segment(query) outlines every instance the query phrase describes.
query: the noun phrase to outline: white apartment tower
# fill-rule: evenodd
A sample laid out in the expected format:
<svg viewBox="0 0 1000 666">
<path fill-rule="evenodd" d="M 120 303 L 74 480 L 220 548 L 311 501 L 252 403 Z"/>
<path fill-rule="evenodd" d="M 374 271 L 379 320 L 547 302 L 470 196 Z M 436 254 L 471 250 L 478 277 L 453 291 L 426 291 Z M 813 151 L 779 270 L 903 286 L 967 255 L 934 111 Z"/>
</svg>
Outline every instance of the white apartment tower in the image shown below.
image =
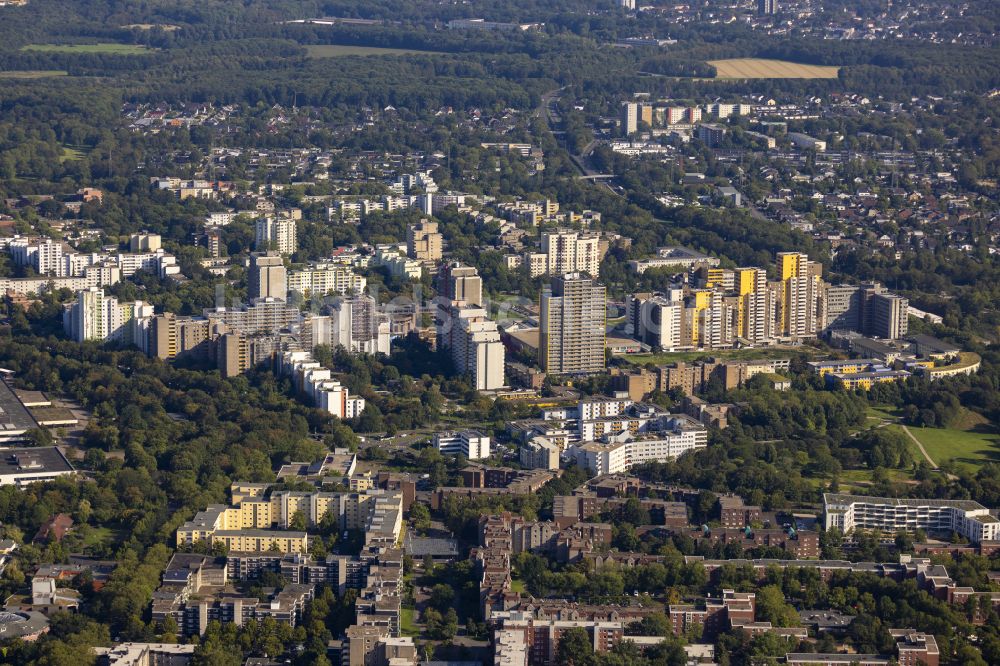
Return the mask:
<svg viewBox="0 0 1000 666">
<path fill-rule="evenodd" d="M 626 137 L 634 134 L 638 131 L 639 111 L 639 104 L 632 102 L 624 102 L 621 107 L 621 126 L 622 132 Z M 633 6 L 630 8 L 634 10 L 634 0 L 621 0 L 624 2 L 631 2 Z"/>
<path fill-rule="evenodd" d="M 135 345 L 145 352 L 148 348 L 148 334 L 151 320 L 153 316 L 153 306 L 142 301 L 121 303 L 114 297 L 106 295 L 102 289 L 93 287 L 78 292 L 77 301 L 64 311 L 64 330 L 74 341 L 81 342 L 90 340 L 118 342 Z"/>
<path fill-rule="evenodd" d="M 543 233 L 541 237 L 541 250 L 547 257 L 547 269 L 550 274 L 557 275 L 574 272 L 584 272 L 593 277 L 598 276 L 601 257 L 600 252 L 600 238 L 598 234 L 580 232 L 562 229 L 554 232 Z"/>
<path fill-rule="evenodd" d="M 289 217 L 263 217 L 257 219 L 256 226 L 255 247 L 259 250 L 275 249 L 282 255 L 294 254 L 297 248 L 296 221 Z"/>
<path fill-rule="evenodd" d="M 453 301 L 450 305 L 438 309 L 437 340 L 439 348 L 449 350 L 457 371 L 470 377 L 476 390 L 495 390 L 504 386 L 504 370 L 505 352 L 496 323 L 488 318 L 486 311 L 482 308 L 466 305 L 459 301 Z"/>
</svg>

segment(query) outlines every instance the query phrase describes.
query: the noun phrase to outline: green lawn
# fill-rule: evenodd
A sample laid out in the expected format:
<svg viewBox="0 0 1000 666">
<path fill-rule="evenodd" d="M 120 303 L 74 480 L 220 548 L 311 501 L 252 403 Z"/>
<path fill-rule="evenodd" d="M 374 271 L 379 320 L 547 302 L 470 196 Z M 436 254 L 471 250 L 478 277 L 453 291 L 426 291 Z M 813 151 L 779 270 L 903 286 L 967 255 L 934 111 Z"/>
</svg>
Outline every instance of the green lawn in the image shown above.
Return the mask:
<svg viewBox="0 0 1000 666">
<path fill-rule="evenodd" d="M 512 579 L 511 586 L 511 590 L 516 593 L 520 594 L 525 592 L 525 585 L 523 581 L 519 579 Z"/>
<path fill-rule="evenodd" d="M 890 406 L 884 405 L 879 405 L 877 406 L 870 406 L 867 410 L 866 417 L 874 422 L 887 421 L 897 421 L 899 418 L 898 410 Z"/>
<path fill-rule="evenodd" d="M 57 53 L 79 54 L 83 53 L 92 54 L 96 53 L 116 55 L 142 55 L 152 51 L 148 47 L 141 45 L 110 43 L 99 43 L 95 44 L 32 44 L 22 47 L 21 51 L 29 51 Z"/>
<path fill-rule="evenodd" d="M 400 626 L 400 631 L 404 636 L 417 637 L 421 634 L 420 629 L 416 622 L 416 610 L 413 608 L 401 607 Z"/>
<path fill-rule="evenodd" d="M 837 477 L 841 493 L 869 494 L 872 482 L 872 471 L 865 469 L 851 469 L 842 471 Z M 902 470 L 888 469 L 887 473 L 891 482 L 906 482 L 912 478 L 908 470 Z M 805 479 L 813 488 L 827 488 L 831 480 L 825 477 L 810 477 Z"/>
<path fill-rule="evenodd" d="M 30 79 L 45 78 L 67 76 L 68 72 L 64 70 L 20 70 L 16 71 L 0 71 L 0 79 Z"/>
<path fill-rule="evenodd" d="M 399 55 L 421 54 L 432 55 L 447 55 L 442 52 L 391 48 L 344 45 L 306 45 L 308 56 L 312 58 L 331 58 L 353 56 Z"/>
<path fill-rule="evenodd" d="M 84 152 L 78 149 L 64 146 L 62 150 L 63 151 L 60 157 L 60 161 L 64 162 L 69 161 L 78 161 L 84 157 Z"/>
<path fill-rule="evenodd" d="M 1000 434 L 993 427 L 981 426 L 974 430 L 964 430 L 949 428 L 930 428 L 909 426 L 908 429 L 923 445 L 932 459 L 938 464 L 948 461 L 974 468 L 987 462 L 1000 462 Z M 915 445 L 913 451 L 916 459 L 923 459 Z"/>
</svg>

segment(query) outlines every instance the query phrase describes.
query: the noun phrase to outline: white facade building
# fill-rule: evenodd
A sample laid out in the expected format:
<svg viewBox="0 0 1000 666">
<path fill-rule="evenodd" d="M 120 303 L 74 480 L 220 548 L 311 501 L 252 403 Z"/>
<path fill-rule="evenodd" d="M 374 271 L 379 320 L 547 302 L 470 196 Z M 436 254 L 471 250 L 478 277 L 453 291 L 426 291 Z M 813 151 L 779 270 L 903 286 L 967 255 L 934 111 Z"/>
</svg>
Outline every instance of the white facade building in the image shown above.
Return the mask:
<svg viewBox="0 0 1000 666">
<path fill-rule="evenodd" d="M 704 425 L 686 416 L 670 416 L 664 430 L 637 435 L 628 430 L 605 437 L 602 442 L 588 441 L 572 446 L 567 452 L 578 465 L 593 471 L 596 476 L 626 472 L 634 466 L 650 462 L 665 462 L 676 458 L 688 452 L 706 447 L 708 434 Z"/>
<path fill-rule="evenodd" d="M 366 287 L 367 282 L 365 277 L 357 274 L 348 266 L 332 263 L 320 263 L 301 270 L 290 271 L 287 276 L 288 290 L 298 292 L 306 296 L 315 295 L 324 295 L 330 293 L 345 294 L 362 293 Z"/>
<path fill-rule="evenodd" d="M 90 340 L 118 342 L 135 345 L 144 351 L 148 350 L 148 338 L 150 322 L 153 316 L 153 306 L 142 301 L 121 303 L 114 297 L 105 295 L 103 289 L 92 287 L 78 292 L 76 302 L 66 308 L 63 320 L 65 332 L 75 341 L 82 342 Z"/>
<path fill-rule="evenodd" d="M 349 390 L 332 377 L 329 369 L 323 367 L 313 359 L 311 353 L 302 351 L 289 351 L 283 353 L 279 360 L 279 369 L 281 373 L 292 378 L 293 385 L 310 399 L 316 407 L 342 419 L 356 418 L 363 412 L 366 405 L 364 398 L 350 396 Z"/>
<path fill-rule="evenodd" d="M 476 390 L 497 390 L 505 385 L 504 368 L 505 352 L 496 323 L 489 319 L 483 308 L 454 304 L 439 308 L 437 327 L 437 341 L 439 348 L 449 350 L 457 371 L 470 377 Z"/>
<path fill-rule="evenodd" d="M 949 534 L 954 532 L 974 543 L 1000 539 L 1000 519 L 992 515 L 988 509 L 977 502 L 969 500 L 903 499 L 860 496 L 831 493 L 825 493 L 824 498 L 824 526 L 827 530 L 837 528 L 846 533 L 856 530 L 877 530 L 885 534 L 895 534 L 900 531 L 911 532 L 920 529 L 933 534 Z"/>
<path fill-rule="evenodd" d="M 433 443 L 435 448 L 441 453 L 447 455 L 456 455 L 460 453 L 470 460 L 484 459 L 490 457 L 490 437 L 474 430 L 467 430 L 458 432 L 442 432 L 434 434 Z"/>
<path fill-rule="evenodd" d="M 293 254 L 297 248 L 296 221 L 289 217 L 264 217 L 257 219 L 255 229 L 256 233 L 255 246 L 258 250 L 275 249 L 282 254 Z"/>
</svg>

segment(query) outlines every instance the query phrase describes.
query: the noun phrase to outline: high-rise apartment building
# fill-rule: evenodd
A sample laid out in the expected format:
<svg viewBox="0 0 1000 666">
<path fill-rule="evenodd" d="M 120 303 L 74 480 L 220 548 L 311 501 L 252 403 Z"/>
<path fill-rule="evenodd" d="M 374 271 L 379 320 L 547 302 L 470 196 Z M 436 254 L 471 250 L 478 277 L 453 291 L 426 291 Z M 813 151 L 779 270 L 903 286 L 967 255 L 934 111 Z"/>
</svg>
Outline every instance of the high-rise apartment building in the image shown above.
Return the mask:
<svg viewBox="0 0 1000 666">
<path fill-rule="evenodd" d="M 733 289 L 737 298 L 735 335 L 751 342 L 763 342 L 771 336 L 772 328 L 770 321 L 772 314 L 771 303 L 768 295 L 766 270 L 754 267 L 736 268 L 734 272 Z"/>
<path fill-rule="evenodd" d="M 330 339 L 325 343 L 335 347 L 339 345 L 354 353 L 376 353 L 389 354 L 391 339 L 389 318 L 381 313 L 374 298 L 366 295 L 357 295 L 339 301 L 333 305 L 330 316 Z"/>
<path fill-rule="evenodd" d="M 333 263 L 322 263 L 311 265 L 301 270 L 293 270 L 288 275 L 288 290 L 307 296 L 320 296 L 332 293 L 341 294 L 354 294 L 363 292 L 367 284 L 366 278 L 358 274 L 349 266 Z"/>
<path fill-rule="evenodd" d="M 438 223 L 424 219 L 420 223 L 407 226 L 407 253 L 410 258 L 421 261 L 437 261 L 441 259 L 443 244 L 442 236 L 438 231 Z"/>
<path fill-rule="evenodd" d="M 581 273 L 566 273 L 552 278 L 550 285 L 544 288 L 541 296 L 540 319 L 539 362 L 543 370 L 552 374 L 590 373 L 603 371 L 606 366 L 605 354 L 606 340 L 606 289 Z"/>
<path fill-rule="evenodd" d="M 270 251 L 266 253 L 253 253 L 250 257 L 250 265 L 248 275 L 248 295 L 250 299 L 263 298 L 270 298 L 279 299 L 283 301 L 287 299 L 287 275 L 283 260 L 279 253 L 274 251 Z"/>
<path fill-rule="evenodd" d="M 624 102 L 621 107 L 621 129 L 624 136 L 629 136 L 638 132 L 639 110 L 639 104 L 631 102 Z"/>
<path fill-rule="evenodd" d="M 64 244 L 60 241 L 49 238 L 35 238 L 16 238 L 10 241 L 7 248 L 14 263 L 20 266 L 31 266 L 40 275 L 45 275 L 57 277 L 64 277 L 68 275 L 66 268 Z"/>
<path fill-rule="evenodd" d="M 437 343 L 439 348 L 450 352 L 456 371 L 469 376 L 476 390 L 496 390 L 505 385 L 504 368 L 505 352 L 496 323 L 489 319 L 484 309 L 464 304 L 460 301 L 454 301 L 439 308 L 437 320 Z"/>
<path fill-rule="evenodd" d="M 275 333 L 289 327 L 300 320 L 300 314 L 298 308 L 289 305 L 283 300 L 270 298 L 254 299 L 250 305 L 233 308 L 218 307 L 203 310 L 203 317 L 224 323 L 228 329 L 234 330 L 249 336 Z"/>
<path fill-rule="evenodd" d="M 439 291 L 446 298 L 453 301 L 461 301 L 470 306 L 483 306 L 482 291 L 482 280 L 475 267 L 462 265 L 458 262 L 451 262 L 444 265 L 439 276 Z"/>
<path fill-rule="evenodd" d="M 162 240 L 160 235 L 147 232 L 132 234 L 129 240 L 129 251 L 133 253 L 150 252 L 154 252 L 162 248 Z"/>
<path fill-rule="evenodd" d="M 278 217 L 266 217 L 258 218 L 256 222 L 256 230 L 255 247 L 259 250 L 266 250 L 273 249 L 284 255 L 295 253 L 297 246 L 296 223 L 294 218 L 280 216 Z"/>
<path fill-rule="evenodd" d="M 905 337 L 908 331 L 908 299 L 897 295 L 886 293 L 874 293 L 865 301 L 865 316 L 869 323 L 866 333 L 875 337 L 887 339 L 896 339 Z"/>
<path fill-rule="evenodd" d="M 208 249 L 210 257 L 215 258 L 221 257 L 222 249 L 222 235 L 220 230 L 216 229 L 208 229 L 205 234 L 206 245 Z"/>
<path fill-rule="evenodd" d="M 779 9 L 778 0 L 758 0 L 757 7 L 758 5 L 758 14 L 763 15 L 772 15 L 777 14 Z"/>
<path fill-rule="evenodd" d="M 116 297 L 106 295 L 101 288 L 92 287 L 78 292 L 76 302 L 65 308 L 63 322 L 65 331 L 74 341 L 81 342 L 91 340 L 103 342 L 108 341 L 135 345 L 145 352 L 148 348 L 150 322 L 153 317 L 153 306 L 142 301 L 120 303 Z"/>
<path fill-rule="evenodd" d="M 814 336 L 817 331 L 817 308 L 821 271 L 821 266 L 815 262 L 809 261 L 808 256 L 803 253 L 791 252 L 778 253 L 778 260 L 781 278 L 781 295 L 780 310 L 781 334 L 790 337 L 805 337 Z"/>
<path fill-rule="evenodd" d="M 234 377 L 244 372 L 251 367 L 250 344 L 246 336 L 236 332 L 230 332 L 220 336 L 216 342 L 216 354 L 217 366 L 223 378 Z"/>
<path fill-rule="evenodd" d="M 855 285 L 824 285 L 820 317 L 821 328 L 826 330 L 841 329 L 861 331 L 863 327 L 862 315 L 864 295 L 862 289 Z"/>
<path fill-rule="evenodd" d="M 547 269 L 550 274 L 555 275 L 576 272 L 583 272 L 588 274 L 592 277 L 598 277 L 601 258 L 599 234 L 580 232 L 563 229 L 557 231 L 543 233 L 541 237 L 541 250 L 547 257 Z"/>
<path fill-rule="evenodd" d="M 637 326 L 635 335 L 641 341 L 653 348 L 658 348 L 662 350 L 673 350 L 683 345 L 684 335 L 684 304 L 681 299 L 673 300 L 668 296 L 656 294 L 641 302 L 637 309 Z"/>
<path fill-rule="evenodd" d="M 202 360 L 209 360 L 214 352 L 214 342 L 229 329 L 219 320 L 210 320 L 203 317 L 192 317 L 178 316 L 173 313 L 165 313 L 153 317 L 150 326 L 148 355 L 166 360 L 173 360 L 177 358 L 192 357 Z"/>
</svg>

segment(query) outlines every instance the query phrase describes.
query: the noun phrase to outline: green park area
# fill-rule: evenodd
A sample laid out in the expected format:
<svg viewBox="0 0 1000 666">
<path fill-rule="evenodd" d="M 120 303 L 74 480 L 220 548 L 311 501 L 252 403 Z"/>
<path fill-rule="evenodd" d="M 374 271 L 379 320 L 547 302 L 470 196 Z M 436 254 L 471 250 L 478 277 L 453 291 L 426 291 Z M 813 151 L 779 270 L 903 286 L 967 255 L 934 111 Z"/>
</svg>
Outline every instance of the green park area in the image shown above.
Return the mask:
<svg viewBox="0 0 1000 666">
<path fill-rule="evenodd" d="M 1000 431 L 981 415 L 963 408 L 949 428 L 906 426 L 901 425 L 899 410 L 887 405 L 876 405 L 868 408 L 866 424 L 870 427 L 886 427 L 907 436 L 915 460 L 925 459 L 914 439 L 918 441 L 936 465 L 951 462 L 971 469 L 989 462 L 1000 462 Z"/>
<path fill-rule="evenodd" d="M 923 446 L 932 460 L 939 465 L 949 461 L 955 464 L 973 468 L 989 462 L 1000 462 L 1000 434 L 993 426 L 981 425 L 971 429 L 914 427 L 909 425 L 907 429 Z M 915 456 L 919 455 L 919 451 L 914 450 Z"/>
</svg>

